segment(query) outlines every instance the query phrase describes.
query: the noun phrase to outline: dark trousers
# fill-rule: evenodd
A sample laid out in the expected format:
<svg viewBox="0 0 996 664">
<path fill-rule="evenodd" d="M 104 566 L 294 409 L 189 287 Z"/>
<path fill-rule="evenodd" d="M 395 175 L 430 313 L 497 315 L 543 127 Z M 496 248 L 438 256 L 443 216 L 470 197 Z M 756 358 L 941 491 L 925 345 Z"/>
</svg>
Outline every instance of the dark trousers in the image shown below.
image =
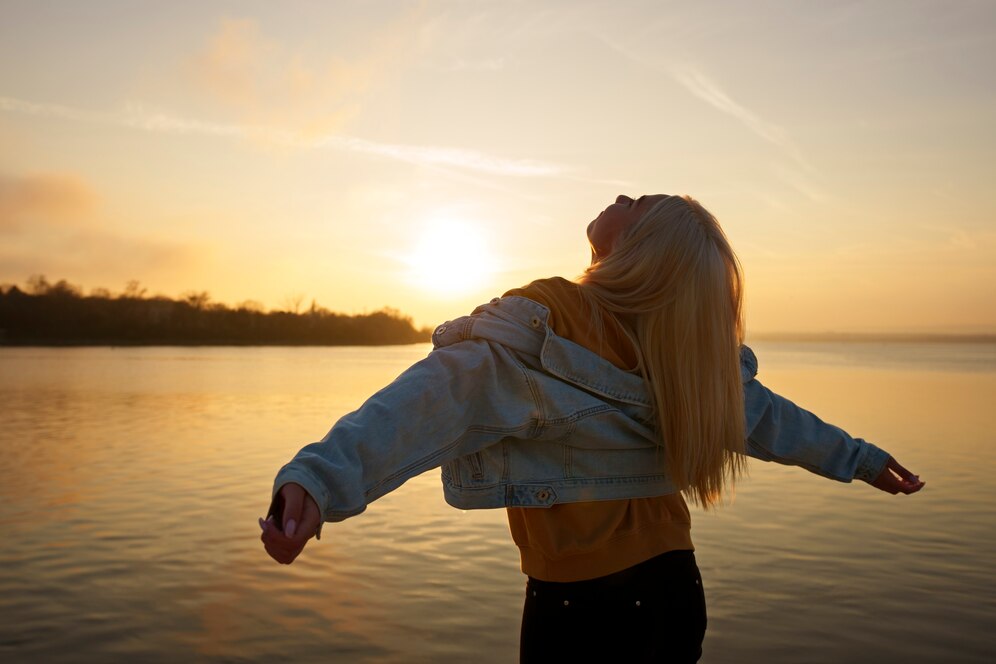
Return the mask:
<svg viewBox="0 0 996 664">
<path fill-rule="evenodd" d="M 692 551 L 671 551 L 620 572 L 590 580 L 567 583 L 547 582 L 528 577 L 520 640 L 520 663 L 568 661 L 651 662 L 685 663 L 699 661 L 706 625 L 706 609 L 701 577 Z"/>
</svg>

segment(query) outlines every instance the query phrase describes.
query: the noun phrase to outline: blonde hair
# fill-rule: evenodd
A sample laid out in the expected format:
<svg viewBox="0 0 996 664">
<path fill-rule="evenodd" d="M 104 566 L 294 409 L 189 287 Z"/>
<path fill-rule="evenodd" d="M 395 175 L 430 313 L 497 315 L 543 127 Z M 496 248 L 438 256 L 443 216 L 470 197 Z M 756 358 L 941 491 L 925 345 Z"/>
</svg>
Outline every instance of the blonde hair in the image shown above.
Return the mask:
<svg viewBox="0 0 996 664">
<path fill-rule="evenodd" d="M 716 218 L 689 196 L 668 196 L 650 209 L 619 237 L 612 251 L 589 266 L 579 280 L 581 292 L 590 305 L 595 329 L 602 330 L 600 311 L 614 315 L 635 346 L 641 372 L 652 393 L 658 429 L 670 475 L 689 500 L 707 508 L 717 503 L 745 471 L 744 446 L 744 405 L 738 349 L 743 340 L 742 273 L 738 260 Z"/>
</svg>

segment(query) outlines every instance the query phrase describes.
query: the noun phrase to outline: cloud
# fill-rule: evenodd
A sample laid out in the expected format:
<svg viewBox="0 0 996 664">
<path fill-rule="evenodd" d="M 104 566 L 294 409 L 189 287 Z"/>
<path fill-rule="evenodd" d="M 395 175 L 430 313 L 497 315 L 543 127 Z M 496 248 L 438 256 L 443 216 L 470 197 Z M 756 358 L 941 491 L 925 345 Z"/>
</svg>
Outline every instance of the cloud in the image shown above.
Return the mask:
<svg viewBox="0 0 996 664">
<path fill-rule="evenodd" d="M 451 71 L 462 72 L 495 72 L 503 70 L 506 66 L 506 58 L 502 56 L 497 57 L 487 58 L 473 60 L 454 57 L 444 69 Z"/>
<path fill-rule="evenodd" d="M 822 204 L 829 202 L 829 196 L 807 176 L 801 173 L 796 169 L 789 169 L 777 164 L 773 164 L 772 169 L 776 177 L 796 191 L 815 203 Z"/>
<path fill-rule="evenodd" d="M 222 19 L 218 31 L 209 38 L 208 42 L 192 60 L 192 76 L 211 96 L 238 104 L 257 101 L 259 83 L 254 73 L 267 53 L 274 48 L 272 44 L 262 41 L 257 23 L 248 19 Z"/>
<path fill-rule="evenodd" d="M 14 231 L 30 224 L 84 222 L 91 214 L 97 203 L 97 196 L 89 186 L 77 176 L 61 174 L 36 174 L 27 176 L 13 177 L 0 175 L 0 231 Z"/>
<path fill-rule="evenodd" d="M 104 114 L 67 107 L 56 104 L 38 103 L 7 97 L 0 97 L 0 110 L 39 117 L 51 117 L 83 122 L 100 122 L 105 120 Z"/>
<path fill-rule="evenodd" d="M 0 279 L 17 281 L 31 274 L 46 274 L 56 278 L 88 279 L 107 286 L 107 279 L 121 281 L 158 272 L 182 271 L 203 261 L 205 249 L 200 246 L 152 237 L 137 236 L 101 227 L 98 212 L 100 196 L 88 182 L 74 174 L 33 174 L 16 176 L 0 176 Z"/>
<path fill-rule="evenodd" d="M 346 123 L 359 114 L 365 94 L 377 83 L 385 81 L 406 60 L 402 56 L 413 38 L 394 24 L 405 22 L 404 14 L 394 23 L 390 23 L 379 33 L 366 40 L 367 51 L 350 58 L 308 55 L 302 46 L 288 47 L 263 34 L 257 21 L 250 19 L 223 19 L 199 50 L 184 63 L 185 78 L 203 97 L 233 113 L 240 122 L 252 125 L 276 125 L 303 137 L 322 135 L 341 130 Z"/>
<path fill-rule="evenodd" d="M 796 167 L 791 169 L 778 165 L 773 166 L 776 176 L 789 186 L 813 202 L 821 204 L 827 203 L 830 198 L 813 180 L 817 174 L 816 170 L 782 127 L 764 120 L 755 113 L 734 100 L 713 81 L 694 67 L 688 66 L 676 66 L 671 68 L 671 73 L 675 80 L 692 94 L 716 109 L 736 119 L 756 135 L 774 146 L 795 163 Z"/>
<path fill-rule="evenodd" d="M 777 125 L 766 121 L 753 112 L 734 100 L 713 81 L 692 66 L 674 66 L 671 72 L 676 81 L 694 95 L 714 108 L 735 118 L 756 135 L 776 146 L 807 170 L 813 170 L 802 153 L 789 137 L 786 131 Z"/>
<path fill-rule="evenodd" d="M 177 116 L 163 111 L 158 111 L 137 103 L 129 103 L 124 110 L 116 113 L 96 112 L 53 104 L 44 104 L 0 96 L 0 111 L 14 112 L 29 115 L 119 126 L 149 132 L 171 134 L 198 134 L 224 138 L 249 139 L 263 137 L 269 142 L 287 147 L 338 150 L 377 156 L 422 166 L 449 167 L 490 175 L 517 177 L 545 177 L 568 176 L 568 169 L 555 163 L 523 159 L 510 159 L 472 150 L 435 146 L 382 143 L 335 133 L 312 137 L 307 137 L 283 127 L 266 125 L 211 123 Z"/>
<path fill-rule="evenodd" d="M 992 253 L 996 255 L 996 232 L 990 231 L 972 231 L 957 226 L 934 223 L 921 223 L 917 226 L 935 236 L 940 235 L 946 239 L 942 242 L 938 242 L 935 246 L 966 250 L 974 250 L 980 247 L 984 247 Z"/>
<path fill-rule="evenodd" d="M 376 155 L 420 165 L 457 167 L 463 169 L 498 175 L 529 177 L 548 177 L 558 175 L 564 170 L 556 165 L 537 161 L 508 159 L 470 150 L 430 146 L 378 143 L 357 138 L 332 136 L 317 142 L 316 147 L 335 147 L 356 152 Z"/>
<path fill-rule="evenodd" d="M 793 161 L 805 174 L 816 175 L 816 170 L 785 129 L 762 118 L 757 114 L 735 100 L 695 66 L 670 64 L 645 55 L 635 50 L 625 43 L 617 42 L 599 33 L 591 36 L 621 56 L 637 64 L 668 73 L 687 91 L 713 108 L 734 118 L 754 134 L 779 149 L 781 153 Z M 802 173 L 790 173 L 786 168 L 778 168 L 778 176 L 790 186 L 815 202 L 825 202 L 828 197 Z"/>
<path fill-rule="evenodd" d="M 426 47 L 425 36 L 412 29 L 414 16 L 424 10 L 417 8 L 399 15 L 367 38 L 368 51 L 349 60 L 337 57 L 309 58 L 301 48 L 289 48 L 263 34 L 257 21 L 250 19 L 224 19 L 184 65 L 185 79 L 210 100 L 225 107 L 237 120 L 214 122 L 177 114 L 132 100 L 116 111 L 98 111 L 0 96 L 0 111 L 68 121 L 124 127 L 151 133 L 212 136 L 292 149 L 324 149 L 362 154 L 432 168 L 460 177 L 497 176 L 524 178 L 560 177 L 590 184 L 621 187 L 624 183 L 595 180 L 559 164 L 537 160 L 509 158 L 473 150 L 433 145 L 415 145 L 373 141 L 343 133 L 343 125 L 359 111 L 365 93 L 375 84 L 380 85 L 393 72 L 401 71 L 413 52 Z M 499 69 L 505 65 L 503 57 L 463 61 L 459 64 L 474 68 Z"/>
<path fill-rule="evenodd" d="M 174 275 L 185 274 L 205 262 L 207 249 L 199 246 L 119 234 L 102 230 L 80 230 L 69 232 L 32 234 L 31 238 L 23 237 L 0 243 L 0 280 L 17 282 L 32 274 L 43 274 L 54 279 L 67 278 L 106 287 L 138 278 L 144 280 L 156 275 Z"/>
</svg>

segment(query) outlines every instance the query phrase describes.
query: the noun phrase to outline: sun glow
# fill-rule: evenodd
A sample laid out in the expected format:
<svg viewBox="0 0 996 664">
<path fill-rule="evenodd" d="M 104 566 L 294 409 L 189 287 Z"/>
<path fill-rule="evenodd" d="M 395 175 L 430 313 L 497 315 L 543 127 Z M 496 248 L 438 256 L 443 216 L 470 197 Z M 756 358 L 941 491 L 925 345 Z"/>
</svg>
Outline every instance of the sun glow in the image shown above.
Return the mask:
<svg viewBox="0 0 996 664">
<path fill-rule="evenodd" d="M 406 261 L 409 267 L 408 278 L 412 284 L 438 295 L 461 295 L 486 285 L 496 270 L 495 252 L 480 227 L 469 221 L 452 219 L 435 219 L 429 223 Z"/>
</svg>

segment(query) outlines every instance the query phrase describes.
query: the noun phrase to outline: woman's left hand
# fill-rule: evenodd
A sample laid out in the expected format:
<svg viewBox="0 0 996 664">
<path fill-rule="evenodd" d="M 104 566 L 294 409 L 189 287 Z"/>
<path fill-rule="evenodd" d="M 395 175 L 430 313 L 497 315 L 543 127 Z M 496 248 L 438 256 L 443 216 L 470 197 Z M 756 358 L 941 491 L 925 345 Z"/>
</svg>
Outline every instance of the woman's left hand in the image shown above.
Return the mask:
<svg viewBox="0 0 996 664">
<path fill-rule="evenodd" d="M 309 540 L 316 535 L 320 521 L 320 511 L 314 500 L 305 492 L 304 488 L 295 483 L 287 483 L 281 487 L 279 493 L 282 500 L 279 517 L 283 525 L 283 529 L 276 524 L 272 515 L 265 520 L 259 518 L 259 524 L 262 531 L 261 540 L 267 553 L 275 560 L 283 564 L 290 564 L 301 552 Z"/>
<path fill-rule="evenodd" d="M 872 486 L 891 494 L 901 493 L 906 494 L 914 493 L 925 487 L 925 482 L 899 464 L 894 458 L 890 457 L 885 467 L 876 479 L 871 482 Z"/>
</svg>

